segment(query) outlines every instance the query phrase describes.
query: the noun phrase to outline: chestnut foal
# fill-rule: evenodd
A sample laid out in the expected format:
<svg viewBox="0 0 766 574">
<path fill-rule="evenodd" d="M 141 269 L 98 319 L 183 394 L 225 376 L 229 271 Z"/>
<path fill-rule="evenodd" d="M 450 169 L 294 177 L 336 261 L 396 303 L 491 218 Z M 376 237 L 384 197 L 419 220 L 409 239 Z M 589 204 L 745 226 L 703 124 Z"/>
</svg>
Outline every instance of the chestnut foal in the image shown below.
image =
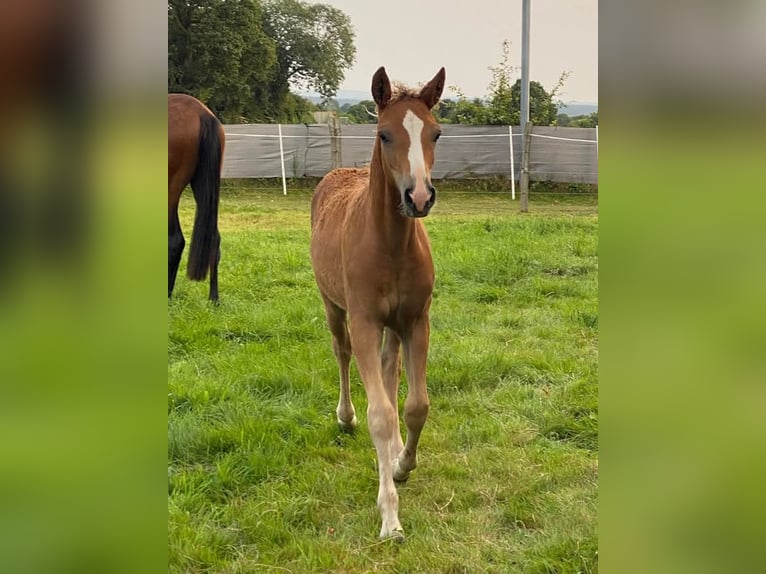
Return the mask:
<svg viewBox="0 0 766 574">
<path fill-rule="evenodd" d="M 311 256 L 316 280 L 322 297 L 340 371 L 340 397 L 336 412 L 339 425 L 345 430 L 356 428 L 357 420 L 350 395 L 349 366 L 353 350 L 368 399 L 367 422 L 377 453 L 379 472 L 378 506 L 382 517 L 381 537 L 403 539 L 404 535 L 398 516 L 398 495 L 393 481 L 405 481 L 416 466 L 416 449 L 430 407 L 426 386 L 426 367 L 429 338 L 429 310 L 434 282 L 434 270 L 428 236 L 420 218 L 427 216 L 437 197 L 430 176 L 440 128 L 429 110 L 439 101 L 445 82 L 444 67 L 419 91 L 397 86 L 394 91 L 383 66 L 372 77 L 372 94 L 378 109 L 377 135 L 369 169 L 337 169 L 325 175 L 313 194 L 311 218 L 312 225 Z M 401 370 L 400 347 L 403 351 L 408 390 L 403 411 L 408 436 L 404 445 L 400 432 L 397 396 Z"/>
</svg>

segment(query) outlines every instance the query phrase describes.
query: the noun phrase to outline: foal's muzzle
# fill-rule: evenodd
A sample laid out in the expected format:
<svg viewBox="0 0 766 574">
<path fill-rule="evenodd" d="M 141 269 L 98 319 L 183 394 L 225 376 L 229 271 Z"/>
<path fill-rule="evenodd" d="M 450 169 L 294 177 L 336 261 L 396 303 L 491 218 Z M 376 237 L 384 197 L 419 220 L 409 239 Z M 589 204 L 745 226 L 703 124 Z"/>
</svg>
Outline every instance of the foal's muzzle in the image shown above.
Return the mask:
<svg viewBox="0 0 766 574">
<path fill-rule="evenodd" d="M 427 186 L 428 197 L 419 209 L 413 197 L 413 187 L 409 187 L 404 190 L 403 195 L 406 216 L 418 218 L 427 216 L 436 199 L 436 190 L 429 182 Z"/>
</svg>

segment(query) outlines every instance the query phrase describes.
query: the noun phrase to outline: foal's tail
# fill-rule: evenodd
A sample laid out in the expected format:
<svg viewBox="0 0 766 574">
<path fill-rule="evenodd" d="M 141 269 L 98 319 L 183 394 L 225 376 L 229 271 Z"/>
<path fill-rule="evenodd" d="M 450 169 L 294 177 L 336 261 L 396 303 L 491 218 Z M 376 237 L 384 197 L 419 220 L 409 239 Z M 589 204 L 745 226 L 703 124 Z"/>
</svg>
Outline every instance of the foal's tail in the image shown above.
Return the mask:
<svg viewBox="0 0 766 574">
<path fill-rule="evenodd" d="M 200 117 L 201 123 L 197 168 L 191 180 L 191 184 L 196 202 L 196 211 L 187 271 L 189 279 L 203 281 L 211 264 L 211 258 L 218 255 L 213 251 L 218 249 L 219 245 L 217 222 L 220 187 L 221 161 L 224 142 L 220 141 L 220 123 L 214 115 L 205 114 Z"/>
</svg>

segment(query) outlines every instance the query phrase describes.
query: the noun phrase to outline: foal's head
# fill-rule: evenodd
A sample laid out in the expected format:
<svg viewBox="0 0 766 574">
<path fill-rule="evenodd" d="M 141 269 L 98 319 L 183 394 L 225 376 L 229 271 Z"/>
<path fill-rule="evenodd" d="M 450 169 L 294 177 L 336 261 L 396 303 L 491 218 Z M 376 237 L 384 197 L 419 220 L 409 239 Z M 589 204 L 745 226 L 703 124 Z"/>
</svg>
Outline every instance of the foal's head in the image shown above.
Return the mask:
<svg viewBox="0 0 766 574">
<path fill-rule="evenodd" d="M 431 81 L 418 91 L 402 90 L 392 95 L 391 85 L 385 70 L 382 66 L 374 75 L 372 81 L 372 94 L 378 108 L 378 120 L 377 143 L 386 180 L 394 184 L 400 193 L 404 214 L 410 217 L 425 217 L 435 202 L 436 191 L 431 182 L 431 171 L 434 160 L 434 147 L 442 131 L 429 110 L 438 102 L 443 90 L 445 79 L 445 71 L 442 67 Z"/>
</svg>

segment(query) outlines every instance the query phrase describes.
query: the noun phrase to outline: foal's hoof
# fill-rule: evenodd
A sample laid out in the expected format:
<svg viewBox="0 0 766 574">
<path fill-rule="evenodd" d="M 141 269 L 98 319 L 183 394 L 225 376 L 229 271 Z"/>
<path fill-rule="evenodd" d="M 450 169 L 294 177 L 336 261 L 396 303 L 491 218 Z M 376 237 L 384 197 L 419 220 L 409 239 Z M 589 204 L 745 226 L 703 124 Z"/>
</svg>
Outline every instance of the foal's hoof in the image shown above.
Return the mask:
<svg viewBox="0 0 766 574">
<path fill-rule="evenodd" d="M 381 531 L 380 538 L 384 540 L 392 540 L 392 541 L 400 544 L 405 541 L 405 536 L 402 528 L 398 528 L 390 531 Z"/>
<path fill-rule="evenodd" d="M 403 470 L 400 466 L 398 458 L 394 460 L 393 467 L 393 479 L 394 481 L 402 483 L 407 481 L 410 475 L 410 471 Z"/>
<path fill-rule="evenodd" d="M 350 433 L 354 432 L 358 425 L 358 420 L 355 414 L 350 422 L 343 421 L 338 417 L 337 420 L 340 430 L 344 432 Z"/>
</svg>

